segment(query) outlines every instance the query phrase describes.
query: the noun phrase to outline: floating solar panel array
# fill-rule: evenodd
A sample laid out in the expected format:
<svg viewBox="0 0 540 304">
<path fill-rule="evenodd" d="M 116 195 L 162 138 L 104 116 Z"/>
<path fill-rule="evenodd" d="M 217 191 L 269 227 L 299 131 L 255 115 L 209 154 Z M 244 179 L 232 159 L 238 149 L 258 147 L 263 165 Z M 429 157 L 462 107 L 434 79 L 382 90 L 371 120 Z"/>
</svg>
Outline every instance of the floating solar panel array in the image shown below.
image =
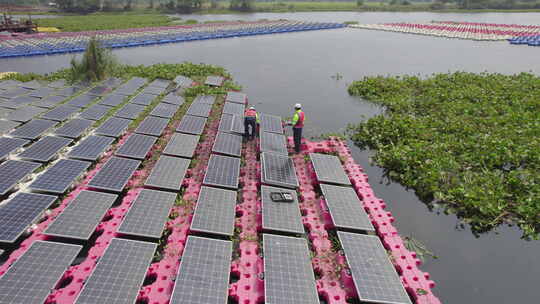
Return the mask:
<svg viewBox="0 0 540 304">
<path fill-rule="evenodd" d="M 235 191 L 202 186 L 200 191 L 196 207 L 191 224 L 191 230 L 193 231 L 226 236 L 232 236 L 234 231 L 235 211 L 237 198 L 237 194 Z"/>
<path fill-rule="evenodd" d="M 263 152 L 261 154 L 262 170 L 262 174 L 261 178 L 262 182 L 266 184 L 280 187 L 293 188 L 297 188 L 299 185 L 294 166 L 293 161 L 287 156 L 273 153 Z"/>
<path fill-rule="evenodd" d="M 262 226 L 265 231 L 272 232 L 279 232 L 297 234 L 304 234 L 304 228 L 301 217 L 297 194 L 295 190 L 262 185 L 261 188 L 262 210 Z M 287 194 L 291 196 L 293 200 L 292 202 L 288 202 L 274 201 L 272 198 L 272 193 Z"/>
<path fill-rule="evenodd" d="M 338 28 L 343 28 L 345 24 L 335 23 L 323 23 L 288 21 L 278 21 L 231 22 L 216 24 L 203 24 L 187 26 L 186 25 L 148 28 L 74 33 L 42 33 L 38 34 L 4 38 L 0 43 L 0 58 L 9 57 L 42 55 L 84 51 L 90 38 L 98 33 L 104 46 L 110 48 L 132 47 L 168 43 L 174 43 L 191 41 L 257 35 Z"/>
<path fill-rule="evenodd" d="M 14 263 L 3 276 L 0 277 L 0 287 L 1 303 L 10 304 L 20 303 L 31 304 L 41 304 L 45 302 L 50 292 L 56 285 L 65 271 L 71 264 L 82 248 L 82 246 L 42 241 L 35 241 L 25 253 L 19 258 Z"/>
<path fill-rule="evenodd" d="M 380 303 L 410 304 L 411 300 L 408 296 L 394 267 L 390 261 L 387 252 L 377 236 L 372 236 L 343 232 L 339 231 L 337 236 L 341 242 L 347 261 L 351 271 L 357 293 L 361 302 Z"/>
<path fill-rule="evenodd" d="M 351 185 L 351 183 L 341 164 L 340 160 L 337 156 L 317 153 L 310 153 L 310 157 L 316 173 L 318 181 L 322 183 L 328 183 L 346 185 Z"/>
<path fill-rule="evenodd" d="M 182 257 L 177 277 L 176 278 L 172 296 L 170 302 L 172 304 L 200 303 L 211 304 L 220 304 L 227 303 L 231 260 L 232 254 L 232 243 L 228 241 L 189 236 Z"/>
</svg>

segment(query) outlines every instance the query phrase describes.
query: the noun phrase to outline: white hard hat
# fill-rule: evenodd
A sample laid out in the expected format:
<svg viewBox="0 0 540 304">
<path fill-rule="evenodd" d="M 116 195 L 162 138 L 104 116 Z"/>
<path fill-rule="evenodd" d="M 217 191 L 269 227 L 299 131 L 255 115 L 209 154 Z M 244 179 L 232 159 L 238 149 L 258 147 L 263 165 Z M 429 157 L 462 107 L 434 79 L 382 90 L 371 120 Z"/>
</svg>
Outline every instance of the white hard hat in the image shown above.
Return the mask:
<svg viewBox="0 0 540 304">
<path fill-rule="evenodd" d="M 296 105 L 295 103 L 295 108 L 300 108 L 303 106 L 299 103 L 297 103 Z"/>
<path fill-rule="evenodd" d="M 249 109 L 251 110 L 255 110 L 255 107 L 254 106 L 250 106 Z"/>
</svg>

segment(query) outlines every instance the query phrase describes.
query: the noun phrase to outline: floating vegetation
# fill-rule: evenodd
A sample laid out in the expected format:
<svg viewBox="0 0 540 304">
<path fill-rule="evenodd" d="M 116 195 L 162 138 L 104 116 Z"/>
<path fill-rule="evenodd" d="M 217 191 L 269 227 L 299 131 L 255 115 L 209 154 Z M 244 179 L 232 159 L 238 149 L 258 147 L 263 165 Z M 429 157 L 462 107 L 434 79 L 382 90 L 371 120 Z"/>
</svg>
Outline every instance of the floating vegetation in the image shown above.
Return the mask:
<svg viewBox="0 0 540 304">
<path fill-rule="evenodd" d="M 416 190 L 416 194 L 427 204 L 440 206 L 448 213 L 455 213 L 464 223 L 468 223 L 475 234 L 486 232 L 504 223 L 517 225 L 522 229 L 524 238 L 538 238 L 540 229 L 540 126 L 540 77 L 525 73 L 512 76 L 486 73 L 478 74 L 458 72 L 450 74 L 437 74 L 425 80 L 415 76 L 393 77 L 368 77 L 349 86 L 349 93 L 381 103 L 387 107 L 387 112 L 351 127 L 352 138 L 358 146 L 376 149 L 374 161 L 386 169 L 386 176 Z"/>
</svg>

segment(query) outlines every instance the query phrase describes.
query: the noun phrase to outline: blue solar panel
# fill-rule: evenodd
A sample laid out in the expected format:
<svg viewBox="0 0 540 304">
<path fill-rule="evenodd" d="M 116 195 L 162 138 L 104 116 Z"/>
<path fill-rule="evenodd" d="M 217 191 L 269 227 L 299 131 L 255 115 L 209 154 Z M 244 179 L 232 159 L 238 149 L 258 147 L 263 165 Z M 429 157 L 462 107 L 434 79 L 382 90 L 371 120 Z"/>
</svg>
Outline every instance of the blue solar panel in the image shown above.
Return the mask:
<svg viewBox="0 0 540 304">
<path fill-rule="evenodd" d="M 28 175 L 42 165 L 34 162 L 21 161 L 17 160 L 8 160 L 0 165 L 0 195 L 4 195 L 7 193 L 20 182 L 24 180 Z"/>
<path fill-rule="evenodd" d="M 56 156 L 59 151 L 71 143 L 72 139 L 67 138 L 50 136 L 46 136 L 30 146 L 17 156 L 23 159 L 41 162 L 47 162 L 51 160 Z"/>
<path fill-rule="evenodd" d="M 91 163 L 83 161 L 66 159 L 61 159 L 52 166 L 48 168 L 41 174 L 30 184 L 29 188 L 34 191 L 46 192 L 60 195 L 65 193 L 74 182 L 80 176 L 90 167 Z"/>
<path fill-rule="evenodd" d="M 0 137 L 0 160 L 4 160 L 8 155 L 16 150 L 29 143 L 30 142 L 29 140 L 14 138 L 4 137 Z"/>
<path fill-rule="evenodd" d="M 141 162 L 137 160 L 128 159 L 116 157 L 111 157 L 103 166 L 99 171 L 92 179 L 89 183 L 88 186 L 92 188 L 109 191 L 118 192 L 122 191 L 135 171 L 139 166 Z"/>
<path fill-rule="evenodd" d="M 33 140 L 39 137 L 48 130 L 57 124 L 55 121 L 38 119 L 35 119 L 19 127 L 9 134 L 13 137 L 29 139 Z"/>
<path fill-rule="evenodd" d="M 89 136 L 84 139 L 68 153 L 68 157 L 76 159 L 88 160 L 93 161 L 97 160 L 110 146 L 113 142 L 114 138 L 107 137 L 103 136 Z"/>
</svg>

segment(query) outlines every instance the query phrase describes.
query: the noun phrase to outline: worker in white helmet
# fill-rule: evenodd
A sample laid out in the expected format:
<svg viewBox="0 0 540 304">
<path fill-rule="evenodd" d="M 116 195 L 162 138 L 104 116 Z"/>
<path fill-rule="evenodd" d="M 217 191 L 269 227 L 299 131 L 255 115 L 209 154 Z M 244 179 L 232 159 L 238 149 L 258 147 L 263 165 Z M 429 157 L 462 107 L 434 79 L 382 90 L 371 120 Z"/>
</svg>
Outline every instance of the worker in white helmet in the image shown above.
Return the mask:
<svg viewBox="0 0 540 304">
<path fill-rule="evenodd" d="M 302 104 L 298 103 L 294 106 L 295 110 L 291 123 L 293 131 L 294 142 L 295 146 L 295 152 L 300 154 L 301 148 L 302 130 L 304 126 L 305 118 L 304 112 L 302 110 Z"/>
<path fill-rule="evenodd" d="M 244 131 L 244 135 L 247 140 L 253 140 L 257 131 L 257 123 L 259 120 L 258 114 L 256 111 L 254 106 L 250 106 L 244 113 L 244 126 L 245 130 Z"/>
</svg>

